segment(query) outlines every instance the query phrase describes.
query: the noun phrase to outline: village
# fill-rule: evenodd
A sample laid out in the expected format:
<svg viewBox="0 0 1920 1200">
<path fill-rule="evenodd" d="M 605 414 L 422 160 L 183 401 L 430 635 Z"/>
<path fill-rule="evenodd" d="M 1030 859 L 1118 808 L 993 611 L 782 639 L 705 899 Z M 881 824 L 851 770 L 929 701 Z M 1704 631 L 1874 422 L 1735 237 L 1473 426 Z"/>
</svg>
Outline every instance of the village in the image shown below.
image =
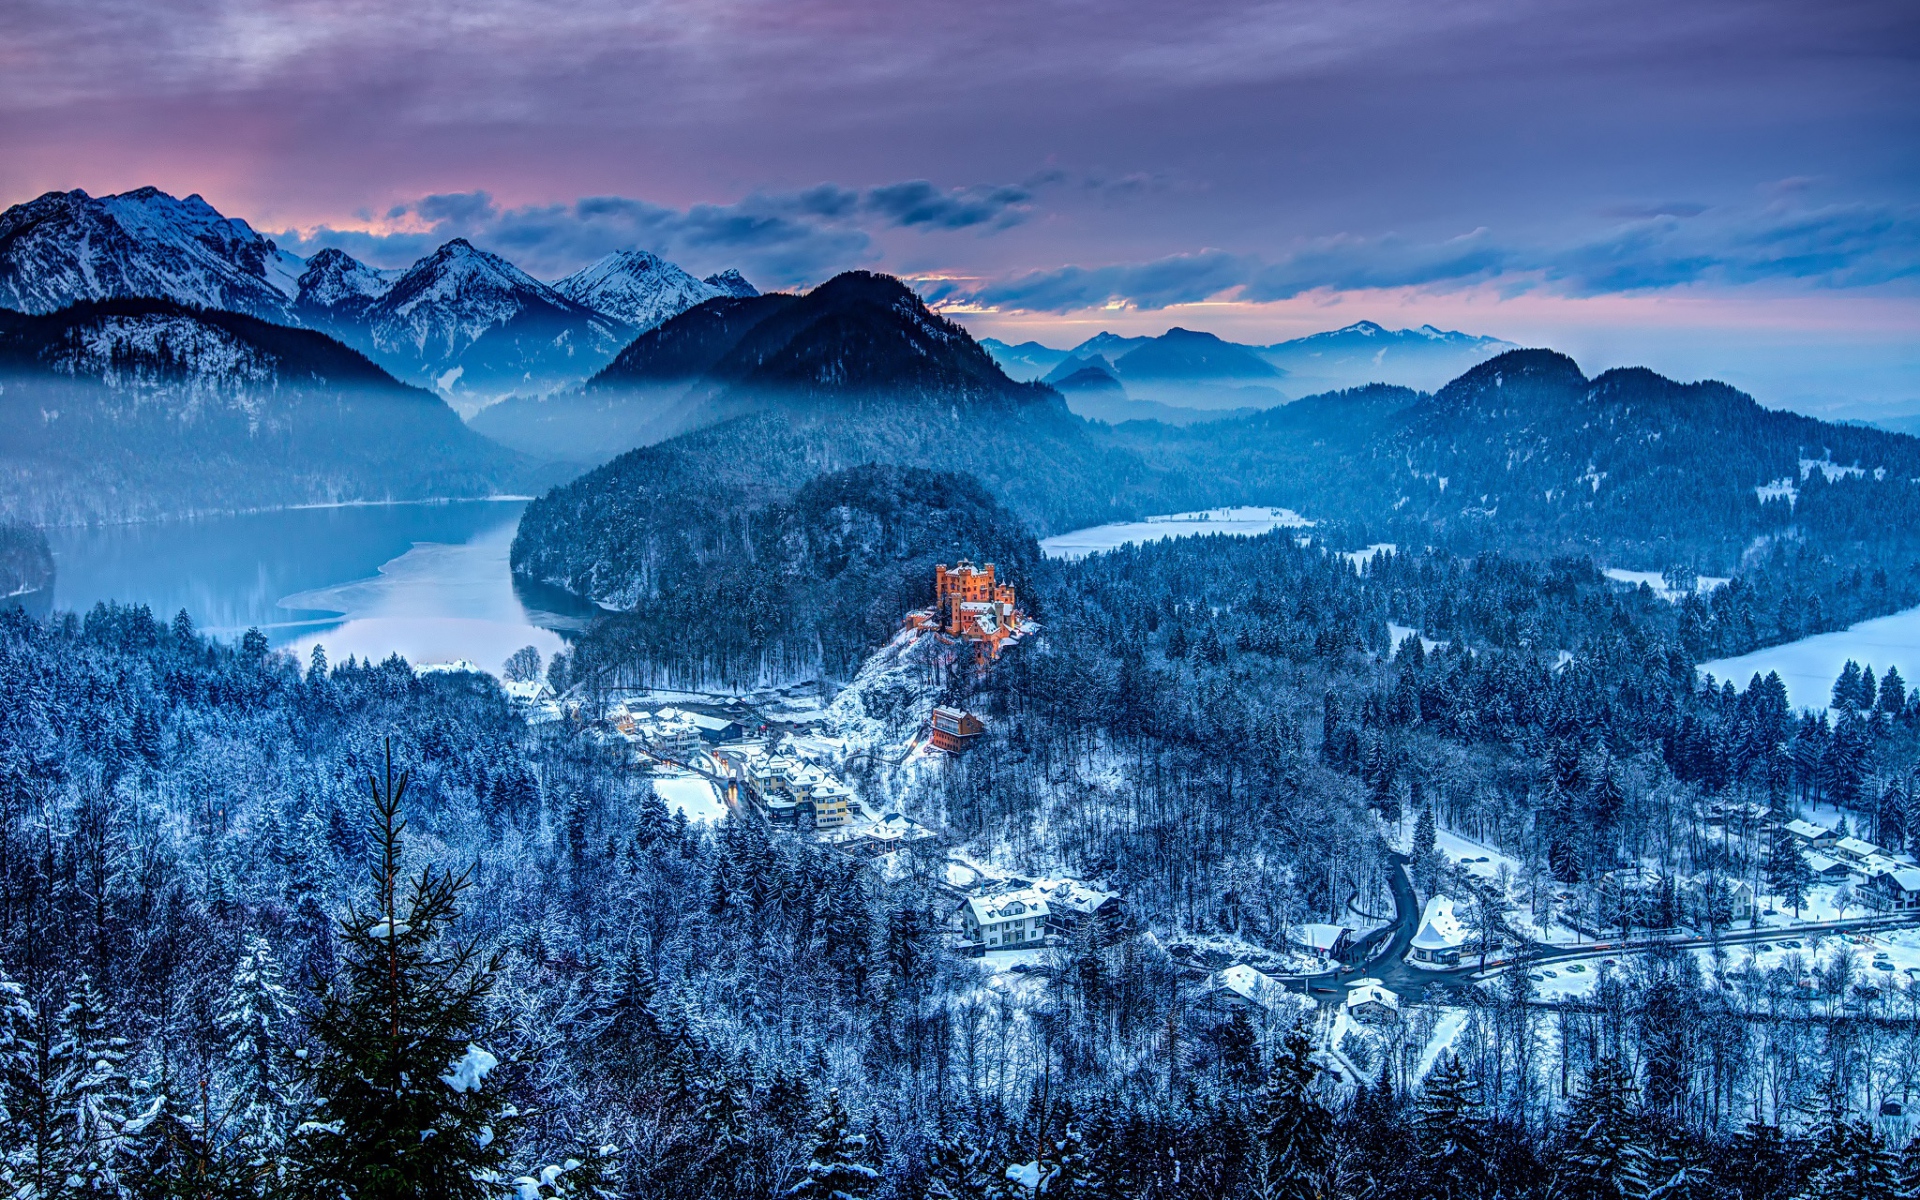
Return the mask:
<svg viewBox="0 0 1920 1200">
<path fill-rule="evenodd" d="M 1353 1083 L 1375 1074 L 1388 1046 L 1413 1038 L 1429 1061 L 1460 1028 L 1447 1001 L 1457 990 L 1519 970 L 1542 997 L 1582 997 L 1606 973 L 1659 944 L 1719 955 L 1743 948 L 1750 963 L 1819 949 L 1831 937 L 1875 952 L 1867 973 L 1920 975 L 1920 862 L 1847 833 L 1838 813 L 1827 824 L 1747 806 L 1711 810 L 1712 837 L 1747 848 L 1750 862 L 1778 863 L 1786 846 L 1803 866 L 1798 897 L 1774 895 L 1758 871 L 1675 876 L 1647 864 L 1624 866 L 1576 884 L 1558 883 L 1506 854 L 1442 829 L 1423 850 L 1402 826 L 1381 826 L 1382 840 L 1406 861 L 1393 870 L 1394 915 L 1299 923 L 1265 945 L 1218 935 L 1170 935 L 1164 942 L 1196 1018 L 1282 1031 L 1306 1023 L 1331 1078 Z M 811 708 L 722 697 L 651 694 L 562 699 L 537 682 L 507 684 L 509 697 L 536 727 L 575 732 L 650 779 L 656 795 L 691 822 L 745 816 L 876 865 L 891 878 L 913 873 L 944 899 L 940 922 L 951 945 L 1015 991 L 1064 968 L 1076 946 L 1103 946 L 1142 932 L 1120 889 L 1047 867 L 1031 871 L 977 861 L 934 823 L 903 810 L 887 780 L 927 776 L 987 735 L 988 718 L 934 701 L 939 670 L 990 669 L 1003 653 L 1040 632 L 993 565 L 964 562 L 935 568 L 933 604 L 905 615 L 894 638 L 832 702 Z"/>
</svg>

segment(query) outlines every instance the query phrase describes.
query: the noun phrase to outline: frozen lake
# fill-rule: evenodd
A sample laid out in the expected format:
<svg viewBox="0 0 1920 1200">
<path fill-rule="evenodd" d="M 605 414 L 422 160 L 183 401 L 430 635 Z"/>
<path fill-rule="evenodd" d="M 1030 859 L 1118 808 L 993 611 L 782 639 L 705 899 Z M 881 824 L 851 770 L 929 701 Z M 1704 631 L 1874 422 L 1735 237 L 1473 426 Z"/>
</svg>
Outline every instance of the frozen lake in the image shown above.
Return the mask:
<svg viewBox="0 0 1920 1200">
<path fill-rule="evenodd" d="M 515 584 L 507 557 L 524 501 L 464 501 L 290 510 L 204 519 L 47 531 L 56 562 L 54 607 L 83 613 L 101 600 L 147 605 L 164 621 L 184 607 L 203 631 L 230 639 L 256 626 L 276 645 L 306 657 L 315 643 L 323 644 L 330 659 L 384 657 L 397 652 L 416 665 L 464 659 L 495 673 L 513 650 L 532 643 L 547 657 L 563 645 L 562 634 L 581 628 L 592 613 L 573 598 Z"/>
<path fill-rule="evenodd" d="M 1920 669 L 1920 607 L 1860 623 L 1845 630 L 1817 635 L 1738 657 L 1701 664 L 1700 670 L 1744 690 L 1755 673 L 1778 672 L 1786 686 L 1790 702 L 1796 708 L 1827 708 L 1833 683 L 1849 659 L 1874 669 L 1878 676 L 1889 666 L 1898 666 L 1904 679 Z"/>
<path fill-rule="evenodd" d="M 1264 534 L 1278 528 L 1310 528 L 1312 522 L 1288 508 L 1238 507 L 1149 517 L 1143 521 L 1111 524 L 1073 531 L 1041 540 L 1041 549 L 1046 556 L 1074 560 L 1122 546 L 1189 536 L 1216 534 L 1251 536 Z"/>
</svg>

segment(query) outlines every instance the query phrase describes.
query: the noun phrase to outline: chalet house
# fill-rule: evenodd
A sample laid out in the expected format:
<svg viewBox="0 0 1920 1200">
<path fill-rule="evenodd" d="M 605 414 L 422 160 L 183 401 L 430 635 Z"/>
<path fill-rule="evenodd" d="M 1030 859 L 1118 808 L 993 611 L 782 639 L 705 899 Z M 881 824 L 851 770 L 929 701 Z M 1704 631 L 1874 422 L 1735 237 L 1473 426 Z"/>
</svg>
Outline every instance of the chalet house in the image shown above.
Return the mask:
<svg viewBox="0 0 1920 1200">
<path fill-rule="evenodd" d="M 1452 900 L 1445 896 L 1433 896 L 1426 904 L 1420 926 L 1412 940 L 1407 960 L 1417 965 L 1441 967 L 1458 966 L 1460 959 L 1460 950 L 1467 938 L 1467 933 L 1456 916 Z"/>
<path fill-rule="evenodd" d="M 1035 881 L 1030 890 L 1045 899 L 1049 907 L 1049 930 L 1062 935 L 1071 934 L 1088 919 L 1115 921 L 1119 920 L 1122 901 L 1119 893 L 1106 892 L 1068 878 L 1052 878 Z"/>
<path fill-rule="evenodd" d="M 1834 846 L 1838 839 L 1837 832 L 1803 819 L 1796 819 L 1785 824 L 1781 828 L 1796 839 L 1804 849 L 1826 850 Z"/>
<path fill-rule="evenodd" d="M 983 722 L 971 713 L 947 706 L 937 706 L 932 710 L 929 720 L 929 741 L 935 748 L 957 755 L 967 749 L 986 730 Z"/>
<path fill-rule="evenodd" d="M 1697 928 L 1742 924 L 1750 921 L 1754 914 L 1755 896 L 1753 887 L 1745 881 L 1732 876 L 1702 873 L 1685 880 L 1680 887 L 1680 901 L 1688 923 Z"/>
<path fill-rule="evenodd" d="M 1878 875 L 1871 880 L 1867 894 L 1868 899 L 1874 906 L 1893 911 L 1920 911 L 1920 868 L 1905 867 Z"/>
<path fill-rule="evenodd" d="M 1352 983 L 1344 1006 L 1353 1019 L 1368 1023 L 1389 1022 L 1399 1014 L 1399 996 L 1381 984 L 1378 979 L 1367 978 Z"/>
<path fill-rule="evenodd" d="M 1352 930 L 1344 926 L 1324 923 L 1314 923 L 1300 926 L 1296 931 L 1296 940 L 1306 948 L 1317 954 L 1337 962 L 1345 961 L 1352 952 Z"/>
<path fill-rule="evenodd" d="M 1286 992 L 1284 985 L 1251 966 L 1238 964 L 1216 973 L 1210 981 L 1207 1000 L 1216 1007 L 1228 1011 L 1244 1011 L 1263 1016 L 1270 1012 L 1284 999 Z"/>
<path fill-rule="evenodd" d="M 1870 858 L 1880 855 L 1880 847 L 1857 837 L 1839 838 L 1834 842 L 1832 852 L 1833 856 L 1853 864 L 1863 864 Z"/>
<path fill-rule="evenodd" d="M 1018 932 L 1026 935 L 1011 945 L 1018 946 L 1043 944 L 1047 936 L 1068 937 L 1088 920 L 1113 921 L 1120 917 L 1121 899 L 1118 893 L 1105 892 L 1068 878 L 1040 879 L 1020 889 L 992 897 L 970 898 L 962 912 L 962 925 L 966 939 L 976 949 L 1008 948 L 1007 938 Z"/>
<path fill-rule="evenodd" d="M 1848 862 L 1824 853 L 1808 851 L 1805 855 L 1805 860 L 1814 875 L 1823 880 L 1832 880 L 1843 879 L 1852 872 Z"/>
</svg>

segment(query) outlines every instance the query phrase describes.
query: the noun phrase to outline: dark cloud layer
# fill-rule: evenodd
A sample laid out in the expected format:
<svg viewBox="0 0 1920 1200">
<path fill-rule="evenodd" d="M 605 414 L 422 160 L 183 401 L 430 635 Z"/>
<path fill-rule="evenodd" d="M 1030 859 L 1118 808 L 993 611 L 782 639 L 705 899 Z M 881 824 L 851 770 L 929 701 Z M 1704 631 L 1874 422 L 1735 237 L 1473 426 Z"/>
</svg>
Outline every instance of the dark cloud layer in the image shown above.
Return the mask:
<svg viewBox="0 0 1920 1200">
<path fill-rule="evenodd" d="M 965 5 L 906 5 L 879 0 L 23 0 L 0 5 L 0 202 L 76 185 L 100 193 L 150 182 L 390 264 L 461 234 L 552 276 L 619 246 L 647 246 L 702 270 L 736 264 L 770 284 L 804 283 L 854 264 L 910 271 L 942 294 L 1046 312 L 1115 301 L 1148 307 L 1213 296 L 1277 300 L 1336 289 L 1472 287 L 1586 296 L 1682 289 L 1913 292 L 1920 171 L 1920 8 L 1903 0 L 1233 0 L 981 0 Z"/>
<path fill-rule="evenodd" d="M 974 286 L 948 285 L 941 296 L 1024 310 L 1068 311 L 1116 303 L 1151 309 L 1227 296 L 1256 302 L 1290 299 L 1312 291 L 1465 286 L 1497 281 L 1509 294 L 1537 290 L 1577 297 L 1710 285 L 1781 283 L 1836 289 L 1907 283 L 1920 278 L 1920 207 L 1857 204 L 1810 210 L 1772 210 L 1717 221 L 1687 219 L 1663 213 L 1618 226 L 1599 237 L 1561 246 L 1505 241 L 1483 229 L 1448 241 L 1423 243 L 1400 238 L 1332 238 L 1304 245 L 1277 259 L 1209 250 L 1136 263 L 1032 271 Z"/>
<path fill-rule="evenodd" d="M 408 264 L 450 238 L 461 237 L 506 256 L 536 275 L 556 277 L 611 251 L 637 247 L 696 265 L 711 263 L 740 267 L 764 282 L 779 285 L 811 283 L 835 271 L 877 260 L 872 231 L 902 229 L 998 231 L 1020 224 L 1031 213 L 1035 188 L 1052 176 L 1032 184 L 941 188 L 921 179 L 860 190 L 828 183 L 785 193 L 756 192 L 733 204 L 697 204 L 681 209 L 621 196 L 588 197 L 572 203 L 503 207 L 486 191 L 434 194 L 388 207 L 379 225 L 401 227 L 402 232 L 371 232 L 327 226 L 280 236 L 290 249 L 306 252 L 333 245 L 381 266 Z"/>
</svg>

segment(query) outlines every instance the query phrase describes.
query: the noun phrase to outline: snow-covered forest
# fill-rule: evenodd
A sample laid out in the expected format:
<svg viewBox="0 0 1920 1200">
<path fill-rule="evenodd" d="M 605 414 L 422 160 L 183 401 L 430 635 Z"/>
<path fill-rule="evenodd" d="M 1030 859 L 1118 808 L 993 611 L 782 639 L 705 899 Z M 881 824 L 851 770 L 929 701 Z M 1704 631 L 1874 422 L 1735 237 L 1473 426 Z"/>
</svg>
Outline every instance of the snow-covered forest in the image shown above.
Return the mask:
<svg viewBox="0 0 1920 1200">
<path fill-rule="evenodd" d="M 1865 998 L 1845 944 L 1755 968 L 1746 956 L 1651 953 L 1604 968 L 1590 993 L 1559 997 L 1516 970 L 1347 1037 L 1330 1060 L 1312 1005 L 1223 1008 L 1181 947 L 1197 940 L 1282 950 L 1303 923 L 1386 907 L 1385 856 L 1404 845 L 1420 892 L 1463 895 L 1486 943 L 1523 945 L 1506 901 L 1578 886 L 1630 861 L 1677 878 L 1712 871 L 1776 893 L 1796 870 L 1710 814 L 1730 804 L 1825 805 L 1885 845 L 1907 844 L 1920 707 L 1886 664 L 1842 681 L 1832 714 L 1795 717 L 1772 685 L 1706 686 L 1693 668 L 1749 582 L 1679 605 L 1610 583 L 1590 562 L 1380 555 L 1361 566 L 1285 530 L 1257 539 L 1186 539 L 1034 567 L 1024 585 L 1047 632 L 985 672 L 954 672 L 943 694 L 991 717 L 985 745 L 931 773 L 867 779 L 978 859 L 1099 876 L 1126 895 L 1125 919 L 1093 924 L 1020 975 L 954 953 L 938 856 L 866 860 L 744 817 L 689 825 L 631 765 L 565 721 L 529 727 L 492 677 L 278 655 L 257 635 L 226 645 L 136 608 L 0 625 L 0 960 L 5 969 L 0 1145 L 14 1196 L 1171 1196 L 1883 1195 L 1913 1172 L 1896 1113 L 1920 1083 L 1920 992 L 1893 978 Z M 1489 884 L 1435 852 L 1440 835 L 1496 846 L 1518 869 Z"/>
</svg>

